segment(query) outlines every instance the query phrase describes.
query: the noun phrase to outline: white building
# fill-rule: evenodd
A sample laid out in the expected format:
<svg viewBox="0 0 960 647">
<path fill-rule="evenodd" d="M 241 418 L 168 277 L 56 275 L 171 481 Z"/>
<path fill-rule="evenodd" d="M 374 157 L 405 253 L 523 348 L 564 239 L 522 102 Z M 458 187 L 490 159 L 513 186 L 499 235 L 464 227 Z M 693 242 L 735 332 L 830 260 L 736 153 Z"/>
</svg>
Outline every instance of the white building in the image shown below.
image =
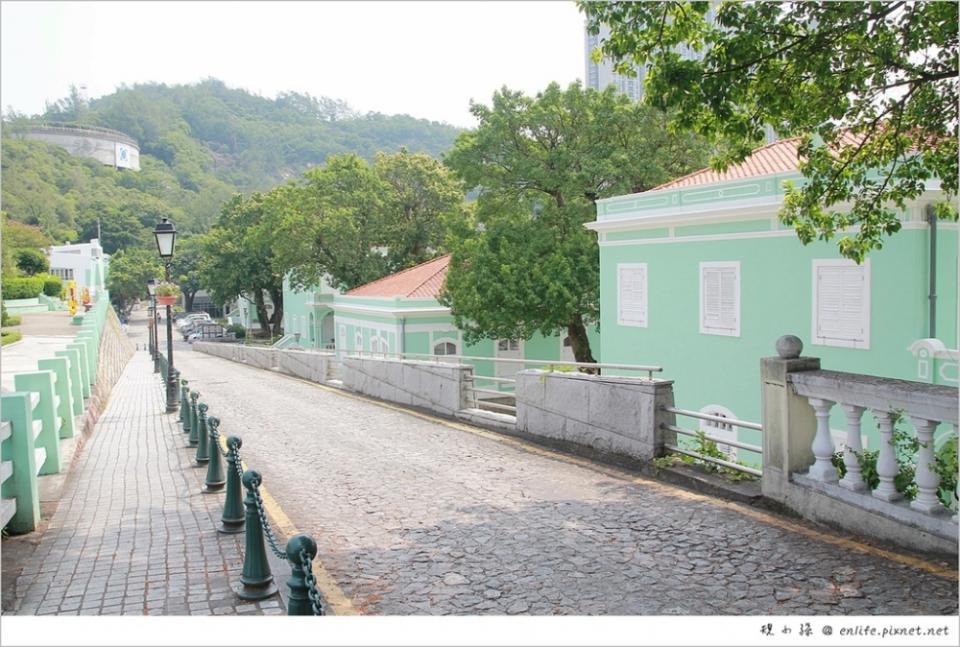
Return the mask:
<svg viewBox="0 0 960 647">
<path fill-rule="evenodd" d="M 76 281 L 77 293 L 79 298 L 84 288 L 89 288 L 92 298 L 105 288 L 105 285 L 109 256 L 104 253 L 98 239 L 93 239 L 87 243 L 52 246 L 49 251 L 50 273 L 62 279 L 65 283 L 70 280 Z"/>
</svg>

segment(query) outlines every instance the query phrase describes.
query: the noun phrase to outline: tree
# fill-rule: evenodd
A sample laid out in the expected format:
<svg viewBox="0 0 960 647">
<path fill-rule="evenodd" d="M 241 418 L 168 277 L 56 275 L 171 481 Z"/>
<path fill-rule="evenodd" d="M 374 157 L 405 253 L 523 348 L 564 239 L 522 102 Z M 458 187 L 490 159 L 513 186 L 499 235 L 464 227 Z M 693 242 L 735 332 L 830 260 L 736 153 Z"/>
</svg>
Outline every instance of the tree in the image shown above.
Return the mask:
<svg viewBox="0 0 960 647">
<path fill-rule="evenodd" d="M 956 196 L 958 179 L 958 2 L 786 2 L 724 3 L 717 7 L 715 23 L 705 18 L 713 2 L 580 2 L 593 34 L 605 23 L 612 33 L 593 56 L 605 55 L 619 61 L 618 70 L 629 75 L 634 64 L 650 63 L 645 96 L 654 105 L 675 110 L 674 126 L 699 131 L 722 145 L 712 162 L 718 170 L 743 159 L 762 139 L 767 123 L 783 136 L 799 136 L 803 186 L 788 185 L 780 219 L 793 226 L 804 245 L 817 238 L 828 241 L 843 230 L 837 242 L 841 254 L 859 262 L 902 226 L 892 205 L 902 209 L 905 201 L 919 196 L 934 177 L 949 194 Z M 676 49 L 680 44 L 702 54 L 702 59 L 683 58 Z M 941 217 L 957 217 L 944 203 L 939 210 Z"/>
<path fill-rule="evenodd" d="M 163 270 L 155 251 L 143 248 L 130 248 L 119 251 L 111 257 L 107 285 L 113 303 L 123 314 L 128 314 L 136 301 L 147 297 L 147 283 L 149 279 L 161 277 Z"/>
<path fill-rule="evenodd" d="M 172 279 L 179 285 L 184 297 L 184 307 L 187 312 L 191 312 L 193 308 L 193 302 L 197 293 L 203 286 L 201 270 L 201 263 L 206 250 L 206 241 L 202 235 L 193 235 L 178 241 L 172 263 L 171 270 Z"/>
<path fill-rule="evenodd" d="M 270 192 L 271 212 L 276 218 L 278 250 L 283 265 L 291 268 L 291 283 L 298 288 L 315 285 L 326 275 L 337 288 L 348 289 L 435 257 L 442 248 L 448 224 L 462 215 L 463 186 L 446 168 L 430 157 L 401 150 L 398 154 L 377 154 L 373 167 L 355 154 L 330 157 L 326 165 L 309 170 L 301 183 L 282 186 Z"/>
<path fill-rule="evenodd" d="M 495 93 L 491 107 L 473 103 L 470 110 L 479 121 L 478 129 L 461 135 L 445 162 L 470 186 L 480 187 L 473 229 L 462 224 L 448 240 L 453 254 L 443 298 L 469 343 L 484 338 L 528 338 L 537 331 L 548 336 L 564 330 L 570 337 L 576 361 L 594 362 L 586 328 L 599 320 L 599 252 L 596 238 L 582 226 L 595 219 L 598 198 L 646 190 L 699 166 L 706 158 L 704 146 L 695 136 L 671 136 L 666 129 L 666 116 L 657 110 L 635 104 L 609 87 L 604 93 L 583 89 L 577 82 L 564 90 L 554 83 L 532 98 L 505 88 Z"/>
<path fill-rule="evenodd" d="M 31 276 L 43 273 L 48 271 L 50 266 L 46 256 L 40 249 L 26 247 L 17 249 L 15 253 L 17 269 L 25 275 Z"/>
<path fill-rule="evenodd" d="M 221 303 L 237 298 L 248 298 L 253 302 L 261 328 L 275 336 L 280 335 L 283 315 L 283 268 L 278 267 L 278 260 L 273 251 L 275 237 L 268 211 L 271 207 L 265 194 L 254 193 L 248 197 L 237 195 L 225 204 L 216 224 L 205 237 L 205 243 L 200 262 L 200 281 L 210 288 L 214 298 Z M 272 315 L 267 313 L 266 296 L 270 298 L 274 307 Z"/>
</svg>

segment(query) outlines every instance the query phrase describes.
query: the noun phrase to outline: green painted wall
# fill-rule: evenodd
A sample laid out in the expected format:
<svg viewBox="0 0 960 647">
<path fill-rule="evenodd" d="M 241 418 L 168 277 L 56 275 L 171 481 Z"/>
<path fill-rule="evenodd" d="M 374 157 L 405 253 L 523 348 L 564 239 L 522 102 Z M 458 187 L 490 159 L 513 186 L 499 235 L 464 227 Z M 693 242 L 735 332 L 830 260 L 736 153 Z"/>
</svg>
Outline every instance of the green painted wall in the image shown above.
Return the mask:
<svg viewBox="0 0 960 647">
<path fill-rule="evenodd" d="M 805 247 L 794 236 L 610 246 L 601 247 L 601 286 L 602 356 L 606 362 L 658 364 L 664 367 L 663 377 L 675 380 L 676 406 L 697 410 L 710 404 L 724 405 L 742 420 L 760 421 L 759 359 L 775 355 L 774 343 L 783 334 L 795 334 L 804 341 L 804 355 L 820 357 L 824 369 L 917 380 L 917 361 L 906 349 L 914 341 L 928 336 L 928 230 L 907 228 L 887 239 L 883 249 L 871 254 L 871 309 L 869 350 L 812 345 L 812 260 L 838 258 L 835 243 L 817 242 Z M 699 325 L 699 263 L 705 261 L 740 261 L 741 329 L 739 338 L 702 334 Z M 938 244 L 938 337 L 950 348 L 957 348 L 957 229 L 941 227 Z M 648 328 L 617 325 L 616 267 L 618 263 L 646 263 L 648 275 Z M 831 427 L 846 429 L 837 410 Z M 756 442 L 758 435 L 743 433 L 741 439 Z M 683 425 L 690 427 L 693 421 L 684 418 Z"/>
</svg>

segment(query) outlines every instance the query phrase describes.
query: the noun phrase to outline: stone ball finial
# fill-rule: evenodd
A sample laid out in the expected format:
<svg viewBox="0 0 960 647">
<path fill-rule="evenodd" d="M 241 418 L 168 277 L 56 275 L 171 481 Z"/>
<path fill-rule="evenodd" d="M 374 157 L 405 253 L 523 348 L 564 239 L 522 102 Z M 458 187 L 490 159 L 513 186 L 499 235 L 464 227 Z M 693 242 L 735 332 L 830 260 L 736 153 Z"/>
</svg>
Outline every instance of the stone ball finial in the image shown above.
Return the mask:
<svg viewBox="0 0 960 647">
<path fill-rule="evenodd" d="M 235 436 L 229 436 L 227 439 L 228 448 L 233 449 L 239 449 L 242 445 L 242 438 Z"/>
<path fill-rule="evenodd" d="M 317 555 L 317 545 L 311 536 L 304 534 L 299 534 L 288 540 L 286 547 L 286 553 L 289 561 L 293 564 L 300 564 L 300 554 L 302 550 L 306 551 L 311 560 Z"/>
<path fill-rule="evenodd" d="M 803 348 L 803 344 L 800 338 L 794 335 L 784 335 L 779 338 L 776 343 L 776 350 L 780 358 L 785 359 L 794 359 L 799 358 Z"/>
<path fill-rule="evenodd" d="M 260 473 L 254 470 L 246 470 L 242 476 L 242 484 L 248 489 L 253 489 L 259 486 L 262 481 Z"/>
<path fill-rule="evenodd" d="M 208 410 L 209 406 L 207 403 L 201 402 L 197 405 L 202 414 L 203 413 L 204 413 Z"/>
</svg>

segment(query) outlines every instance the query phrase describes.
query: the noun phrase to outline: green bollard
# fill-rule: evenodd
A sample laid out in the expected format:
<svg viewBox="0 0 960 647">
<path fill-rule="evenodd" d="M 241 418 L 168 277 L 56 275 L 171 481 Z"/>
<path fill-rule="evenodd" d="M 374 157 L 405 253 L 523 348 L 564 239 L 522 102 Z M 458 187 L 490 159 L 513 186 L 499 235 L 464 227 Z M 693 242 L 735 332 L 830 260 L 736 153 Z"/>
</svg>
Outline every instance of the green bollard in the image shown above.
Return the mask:
<svg viewBox="0 0 960 647">
<path fill-rule="evenodd" d="M 180 379 L 180 403 L 179 412 L 180 422 L 185 432 L 189 430 L 187 411 L 188 403 L 189 399 L 188 394 L 189 391 L 188 386 L 188 381 L 184 379 Z"/>
<path fill-rule="evenodd" d="M 198 441 L 198 437 L 199 425 L 197 407 L 197 401 L 200 395 L 198 391 L 191 391 L 190 396 L 191 401 L 190 410 L 190 434 L 188 440 L 188 447 L 195 447 Z"/>
<path fill-rule="evenodd" d="M 201 466 L 205 464 L 209 461 L 208 449 L 209 445 L 209 433 L 207 425 L 207 415 L 208 405 L 202 402 L 198 404 L 199 417 L 197 450 L 195 456 L 195 466 Z"/>
<path fill-rule="evenodd" d="M 301 557 L 301 552 L 306 551 L 308 557 L 312 560 L 317 554 L 317 543 L 308 535 L 300 534 L 293 537 L 287 542 L 286 549 L 287 559 L 291 566 L 291 575 L 286 582 L 290 590 L 287 602 L 288 615 L 314 615 L 312 603 L 307 592 L 308 588 L 304 566 Z"/>
<path fill-rule="evenodd" d="M 239 598 L 246 600 L 262 600 L 277 594 L 278 590 L 268 563 L 264 540 L 264 533 L 261 523 L 256 498 L 254 492 L 261 482 L 261 474 L 252 470 L 248 470 L 243 473 L 242 481 L 247 491 L 244 502 L 245 510 L 245 552 L 240 585 L 234 589 Z"/>
<path fill-rule="evenodd" d="M 207 424 L 209 428 L 208 439 L 208 449 L 209 459 L 204 491 L 206 493 L 214 493 L 222 490 L 225 482 L 217 431 L 219 426 L 219 419 L 214 416 L 210 416 L 207 420 Z"/>
<path fill-rule="evenodd" d="M 243 532 L 245 521 L 241 489 L 239 448 L 243 445 L 240 437 L 231 436 L 226 439 L 229 452 L 227 459 L 226 493 L 221 521 L 217 528 L 218 532 L 225 534 L 236 534 Z"/>
</svg>

